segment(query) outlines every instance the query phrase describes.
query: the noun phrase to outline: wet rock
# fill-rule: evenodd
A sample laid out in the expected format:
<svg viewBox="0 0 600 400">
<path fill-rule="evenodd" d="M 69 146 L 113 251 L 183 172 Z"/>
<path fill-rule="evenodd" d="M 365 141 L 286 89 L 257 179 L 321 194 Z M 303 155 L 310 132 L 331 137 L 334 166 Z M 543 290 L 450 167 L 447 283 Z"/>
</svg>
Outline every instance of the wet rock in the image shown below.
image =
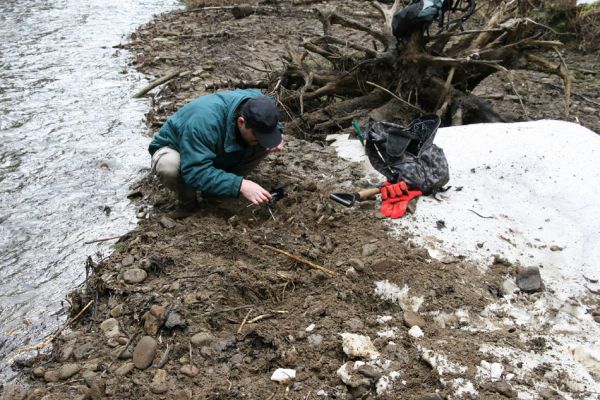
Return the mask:
<svg viewBox="0 0 600 400">
<path fill-rule="evenodd" d="M 123 273 L 123 278 L 126 283 L 131 284 L 135 284 L 140 283 L 146 279 L 148 274 L 147 273 L 147 272 L 142 269 L 136 268 L 132 268 L 127 270 Z"/>
<path fill-rule="evenodd" d="M 378 248 L 379 247 L 375 244 L 373 243 L 370 243 L 363 245 L 362 251 L 362 255 L 363 257 L 367 257 L 372 255 L 375 254 Z"/>
<path fill-rule="evenodd" d="M 79 372 L 81 368 L 78 364 L 74 364 L 70 363 L 71 364 L 65 364 L 60 367 L 58 371 L 58 375 L 59 379 L 64 380 L 65 380 L 70 378 Z"/>
<path fill-rule="evenodd" d="M 343 350 L 349 357 L 354 358 L 370 358 L 378 356 L 379 354 L 368 336 L 361 335 L 349 333 L 342 333 L 341 335 L 343 340 L 342 347 L 343 345 Z"/>
<path fill-rule="evenodd" d="M 215 340 L 215 337 L 211 334 L 207 332 L 201 332 L 192 336 L 191 340 L 192 344 L 199 347 L 208 346 Z"/>
<path fill-rule="evenodd" d="M 165 228 L 170 229 L 174 228 L 176 225 L 175 221 L 172 219 L 165 216 L 163 216 L 160 220 L 160 224 Z"/>
<path fill-rule="evenodd" d="M 161 394 L 167 392 L 169 388 L 168 379 L 168 375 L 166 371 L 162 369 L 157 370 L 149 387 L 151 392 L 155 394 Z"/>
<path fill-rule="evenodd" d="M 540 272 L 538 267 L 526 267 L 517 274 L 516 281 L 517 285 L 521 291 L 529 293 L 540 291 L 542 283 Z"/>
<path fill-rule="evenodd" d="M 134 256 L 130 255 L 127 255 L 122 259 L 121 264 L 124 267 L 128 267 L 132 265 L 133 265 L 134 261 L 135 261 Z"/>
<path fill-rule="evenodd" d="M 158 345 L 155 339 L 149 336 L 143 336 L 133 350 L 133 362 L 136 368 L 141 369 L 146 369 L 151 365 L 156 354 L 157 349 Z"/>
<path fill-rule="evenodd" d="M 135 364 L 131 362 L 127 363 L 126 363 L 119 367 L 114 373 L 118 376 L 125 376 L 129 374 L 135 367 Z"/>
<path fill-rule="evenodd" d="M 180 372 L 185 375 L 191 377 L 198 375 L 199 371 L 199 370 L 196 366 L 189 364 L 188 364 L 181 367 Z"/>
<path fill-rule="evenodd" d="M 100 324 L 100 328 L 104 333 L 107 338 L 115 338 L 121 335 L 121 333 L 119 329 L 119 325 L 118 320 L 114 318 L 111 318 L 106 320 Z"/>
<path fill-rule="evenodd" d="M 50 371 L 46 371 L 44 375 L 44 380 L 49 383 L 54 382 L 58 382 L 59 380 L 59 376 L 57 371 L 51 370 Z"/>
<path fill-rule="evenodd" d="M 180 329 L 184 329 L 187 325 L 186 321 L 179 314 L 175 312 L 170 312 L 165 323 L 165 327 L 169 329 L 180 328 Z"/>
<path fill-rule="evenodd" d="M 166 307 L 159 305 L 153 305 L 148 312 L 144 314 L 144 327 L 147 334 L 152 336 L 156 335 L 159 329 L 165 321 L 166 311 Z"/>
<path fill-rule="evenodd" d="M 411 310 L 408 310 L 404 311 L 403 316 L 404 323 L 408 328 L 412 328 L 413 326 L 417 326 L 422 328 L 424 327 L 426 323 L 425 321 L 420 315 L 416 313 Z"/>
</svg>

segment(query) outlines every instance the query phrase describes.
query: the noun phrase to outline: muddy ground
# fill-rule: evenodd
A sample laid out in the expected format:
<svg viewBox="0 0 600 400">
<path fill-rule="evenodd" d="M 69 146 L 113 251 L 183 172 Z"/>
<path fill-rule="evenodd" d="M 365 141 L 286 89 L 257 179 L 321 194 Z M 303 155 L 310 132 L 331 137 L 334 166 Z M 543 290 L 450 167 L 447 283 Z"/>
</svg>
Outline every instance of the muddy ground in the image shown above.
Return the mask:
<svg viewBox="0 0 600 400">
<path fill-rule="evenodd" d="M 564 388 L 567 384 L 559 374 L 549 379 L 543 367 L 523 375 L 506 369 L 502 379 L 494 381 L 475 376 L 484 356 L 477 350 L 482 343 L 496 343 L 540 353 L 550 344 L 539 341 L 520 341 L 518 330 L 486 332 L 468 328 L 469 321 L 454 312 L 461 307 L 480 320 L 482 309 L 502 295 L 501 283 L 519 269 L 500 258 L 483 270 L 457 259 L 444 263 L 431 259 L 425 250 L 409 245 L 409 231 L 402 237 L 391 237 L 386 220 L 379 214 L 377 201 L 366 201 L 349 210 L 327 199 L 331 191 L 351 191 L 374 184 L 365 178 L 361 166 L 340 160 L 326 143 L 310 143 L 287 136 L 285 152 L 270 155 L 251 178 L 267 187 L 283 186 L 286 196 L 273 205 L 273 218 L 266 208 L 248 207 L 242 199 L 203 199 L 201 211 L 185 220 L 173 221 L 166 216 L 175 207 L 175 199 L 149 175 L 132 190 L 132 196 L 139 205 L 139 226 L 119 240 L 111 257 L 100 262 L 89 260 L 90 277 L 79 291 L 72 293 L 73 316 L 93 299 L 93 305 L 54 341 L 50 351 L 35 358 L 20 359 L 20 384 L 4 385 L 5 398 L 63 398 L 238 399 L 303 399 L 328 398 L 437 399 L 461 397 L 458 390 L 443 383 L 458 376 L 475 383 L 482 399 L 514 398 L 520 387 L 531 387 L 538 381 L 548 382 L 548 387 L 540 389 L 540 398 L 562 398 L 550 388 Z M 136 55 L 130 67 L 159 78 L 176 69 L 184 72 L 177 78 L 150 93 L 154 102 L 147 118 L 151 135 L 179 107 L 203 92 L 208 84 L 264 78 L 264 71 L 281 64 L 281 50 L 321 31 L 308 6 L 295 6 L 281 1 L 282 12 L 257 14 L 235 20 L 228 9 L 209 9 L 158 16 L 152 23 L 139 29 L 126 46 Z M 478 92 L 493 101 L 494 107 L 512 120 L 548 118 L 576 120 L 600 133 L 598 110 L 600 78 L 593 65 L 598 65 L 598 55 L 583 55 L 572 45 L 563 53 L 578 78 L 568 116 L 561 102 L 561 83 L 554 78 L 515 73 L 515 85 L 524 104 L 523 108 L 509 83 L 492 76 Z M 367 336 L 373 341 L 365 353 L 380 355 L 373 360 L 344 348 L 343 332 Z M 270 379 L 277 368 L 295 369 L 296 377 L 280 384 Z M 351 12 L 365 8 L 351 2 L 335 2 Z M 440 352 L 450 356 L 443 366 L 433 355 Z M 522 294 L 519 301 L 532 301 L 535 295 Z M 486 362 L 508 363 L 485 356 Z M 464 365 L 467 369 L 452 369 L 451 365 Z M 339 371 L 345 363 L 350 373 Z M 513 372 L 516 379 L 503 379 Z"/>
</svg>

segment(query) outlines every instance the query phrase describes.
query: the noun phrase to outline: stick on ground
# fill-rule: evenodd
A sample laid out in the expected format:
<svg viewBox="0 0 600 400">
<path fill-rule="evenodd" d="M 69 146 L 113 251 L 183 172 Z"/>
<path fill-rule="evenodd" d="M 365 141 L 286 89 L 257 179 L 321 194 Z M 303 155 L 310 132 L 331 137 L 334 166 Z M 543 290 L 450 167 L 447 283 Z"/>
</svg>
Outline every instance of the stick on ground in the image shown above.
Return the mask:
<svg viewBox="0 0 600 400">
<path fill-rule="evenodd" d="M 303 258 L 293 255 L 287 252 L 268 245 L 264 245 L 264 247 L 277 252 L 286 256 L 298 262 L 325 273 L 333 277 L 336 276 L 336 273 L 321 266 L 313 263 Z"/>
</svg>

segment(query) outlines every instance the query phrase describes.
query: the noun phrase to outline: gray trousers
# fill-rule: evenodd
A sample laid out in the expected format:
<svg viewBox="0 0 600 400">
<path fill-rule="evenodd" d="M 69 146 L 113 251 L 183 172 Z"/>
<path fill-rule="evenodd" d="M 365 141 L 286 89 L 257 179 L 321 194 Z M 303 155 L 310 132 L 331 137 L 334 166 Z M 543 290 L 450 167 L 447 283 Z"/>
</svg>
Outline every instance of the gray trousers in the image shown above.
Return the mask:
<svg viewBox="0 0 600 400">
<path fill-rule="evenodd" d="M 168 147 L 162 147 L 153 154 L 151 161 L 151 167 L 152 171 L 163 185 L 177 194 L 178 200 L 182 203 L 188 203 L 196 200 L 196 189 L 191 185 L 185 182 L 182 177 L 180 171 L 180 153 Z M 255 157 L 248 159 L 245 163 L 226 170 L 228 172 L 241 176 L 245 176 L 255 168 L 269 153 L 266 149 L 265 151 L 256 154 Z"/>
</svg>

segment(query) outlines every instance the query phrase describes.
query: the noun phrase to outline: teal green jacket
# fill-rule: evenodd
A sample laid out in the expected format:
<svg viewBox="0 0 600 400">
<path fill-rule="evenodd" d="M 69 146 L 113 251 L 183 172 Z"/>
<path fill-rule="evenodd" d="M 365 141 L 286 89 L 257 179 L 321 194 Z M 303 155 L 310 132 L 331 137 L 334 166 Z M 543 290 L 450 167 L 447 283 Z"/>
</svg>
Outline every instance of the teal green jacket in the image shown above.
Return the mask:
<svg viewBox="0 0 600 400">
<path fill-rule="evenodd" d="M 149 146 L 150 155 L 166 145 L 180 153 L 180 172 L 184 181 L 202 192 L 217 196 L 238 197 L 243 177 L 227 172 L 227 170 L 243 163 L 260 151 L 265 151 L 259 146 L 248 146 L 237 133 L 235 117 L 237 108 L 244 100 L 263 95 L 258 89 L 236 90 L 201 96 L 186 105 L 170 117 L 153 139 Z"/>
</svg>

